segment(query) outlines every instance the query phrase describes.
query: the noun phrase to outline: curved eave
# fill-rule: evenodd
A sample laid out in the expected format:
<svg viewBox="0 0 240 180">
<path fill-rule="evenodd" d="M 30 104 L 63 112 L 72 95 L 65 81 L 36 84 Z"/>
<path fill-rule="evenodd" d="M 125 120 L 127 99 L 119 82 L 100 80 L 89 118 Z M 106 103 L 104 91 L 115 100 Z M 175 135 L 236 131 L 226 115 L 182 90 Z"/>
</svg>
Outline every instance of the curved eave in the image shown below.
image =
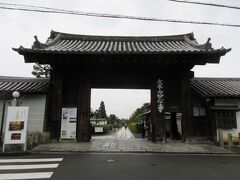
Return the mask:
<svg viewBox="0 0 240 180">
<path fill-rule="evenodd" d="M 18 53 L 22 55 L 29 54 L 55 54 L 74 55 L 139 55 L 165 55 L 172 54 L 176 55 L 181 54 L 202 54 L 200 55 L 209 54 L 214 54 L 222 56 L 226 54 L 228 52 L 232 50 L 230 49 L 225 49 L 207 50 L 191 50 L 183 51 L 185 50 L 177 51 L 157 51 L 153 52 L 149 51 L 136 52 L 120 51 L 122 52 L 108 51 L 102 51 L 98 52 L 92 51 L 80 51 L 56 50 L 52 50 L 36 49 L 38 50 L 23 48 L 13 48 L 13 50 L 18 52 Z"/>
</svg>

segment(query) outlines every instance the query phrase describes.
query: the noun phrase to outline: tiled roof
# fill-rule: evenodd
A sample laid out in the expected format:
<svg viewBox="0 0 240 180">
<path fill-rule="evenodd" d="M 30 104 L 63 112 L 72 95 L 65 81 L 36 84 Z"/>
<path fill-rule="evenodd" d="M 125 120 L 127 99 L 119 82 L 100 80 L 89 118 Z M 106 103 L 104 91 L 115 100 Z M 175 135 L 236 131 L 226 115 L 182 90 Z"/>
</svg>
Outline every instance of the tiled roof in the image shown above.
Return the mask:
<svg viewBox="0 0 240 180">
<path fill-rule="evenodd" d="M 24 92 L 46 92 L 48 88 L 49 83 L 49 79 L 45 78 L 34 78 L 12 77 L 0 76 L 0 92 L 11 92 L 15 91 Z"/>
<path fill-rule="evenodd" d="M 179 35 L 167 36 L 143 36 L 139 37 L 133 36 L 101 36 L 79 35 L 69 34 L 52 31 L 46 43 L 40 43 L 35 35 L 35 41 L 33 45 L 30 49 L 22 47 L 22 46 L 18 49 L 13 49 L 20 53 L 23 52 L 32 52 L 49 53 L 72 54 L 170 54 L 186 54 L 193 53 L 204 54 L 219 53 L 223 55 L 231 49 L 224 49 L 226 48 L 215 49 L 211 48 L 210 37 L 206 43 L 201 45 L 197 43 L 194 37 L 193 33 Z"/>
<path fill-rule="evenodd" d="M 191 87 L 202 96 L 205 97 L 240 97 L 240 78 L 193 78 L 191 81 Z"/>
</svg>

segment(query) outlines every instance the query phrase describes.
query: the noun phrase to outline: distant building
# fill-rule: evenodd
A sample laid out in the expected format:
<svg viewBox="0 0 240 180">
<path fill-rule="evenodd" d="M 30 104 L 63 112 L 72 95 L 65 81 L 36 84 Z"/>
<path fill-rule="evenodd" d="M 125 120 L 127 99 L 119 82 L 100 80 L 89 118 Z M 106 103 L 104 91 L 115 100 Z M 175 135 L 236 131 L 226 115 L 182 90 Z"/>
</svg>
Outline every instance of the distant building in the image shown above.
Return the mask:
<svg viewBox="0 0 240 180">
<path fill-rule="evenodd" d="M 107 123 L 107 119 L 105 118 L 90 118 L 90 123 L 93 125 L 106 125 Z"/>
</svg>

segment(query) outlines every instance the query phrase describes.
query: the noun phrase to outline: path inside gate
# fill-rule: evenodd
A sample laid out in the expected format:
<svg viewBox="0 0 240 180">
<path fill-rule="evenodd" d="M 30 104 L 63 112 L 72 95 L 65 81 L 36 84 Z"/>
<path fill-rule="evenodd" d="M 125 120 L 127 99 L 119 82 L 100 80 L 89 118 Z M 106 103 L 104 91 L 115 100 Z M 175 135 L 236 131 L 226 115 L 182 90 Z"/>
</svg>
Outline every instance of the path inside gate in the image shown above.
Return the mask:
<svg viewBox="0 0 240 180">
<path fill-rule="evenodd" d="M 144 152 L 167 153 L 195 153 L 199 154 L 200 153 L 205 154 L 203 153 L 212 154 L 229 154 L 234 153 L 226 149 L 216 146 L 210 144 L 206 144 L 180 143 L 181 142 L 173 143 L 154 143 L 146 138 L 135 138 L 128 128 L 123 127 L 115 132 L 107 135 L 93 136 L 90 142 L 67 142 L 55 143 L 43 144 L 36 147 L 31 151 L 38 152 L 121 152 Z"/>
</svg>

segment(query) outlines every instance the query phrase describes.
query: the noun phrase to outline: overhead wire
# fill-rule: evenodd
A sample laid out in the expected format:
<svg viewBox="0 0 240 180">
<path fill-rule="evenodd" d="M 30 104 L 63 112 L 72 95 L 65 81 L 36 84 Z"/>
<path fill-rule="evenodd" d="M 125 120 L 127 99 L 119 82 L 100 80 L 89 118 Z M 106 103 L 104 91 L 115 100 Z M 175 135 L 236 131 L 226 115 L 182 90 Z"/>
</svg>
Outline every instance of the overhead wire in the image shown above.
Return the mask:
<svg viewBox="0 0 240 180">
<path fill-rule="evenodd" d="M 225 8 L 236 9 L 240 9 L 240 7 L 227 5 L 213 3 L 209 3 L 194 1 L 177 0 L 166 0 L 169 1 L 180 3 L 194 4 L 199 5 L 211 6 Z"/>
<path fill-rule="evenodd" d="M 223 23 L 211 22 L 191 21 L 184 20 L 170 19 L 156 18 L 150 17 L 130 16 L 126 15 L 110 14 L 100 13 L 90 12 L 78 11 L 74 11 L 70 10 L 53 8 L 38 6 L 25 5 L 21 4 L 4 3 L 0 3 L 0 9 L 11 10 L 27 11 L 45 13 L 67 14 L 72 15 L 87 16 L 104 18 L 123 19 L 137 20 L 148 21 L 153 21 L 164 22 L 175 23 L 194 24 L 222 26 L 231 27 L 240 27 L 240 24 L 233 24 Z"/>
</svg>

